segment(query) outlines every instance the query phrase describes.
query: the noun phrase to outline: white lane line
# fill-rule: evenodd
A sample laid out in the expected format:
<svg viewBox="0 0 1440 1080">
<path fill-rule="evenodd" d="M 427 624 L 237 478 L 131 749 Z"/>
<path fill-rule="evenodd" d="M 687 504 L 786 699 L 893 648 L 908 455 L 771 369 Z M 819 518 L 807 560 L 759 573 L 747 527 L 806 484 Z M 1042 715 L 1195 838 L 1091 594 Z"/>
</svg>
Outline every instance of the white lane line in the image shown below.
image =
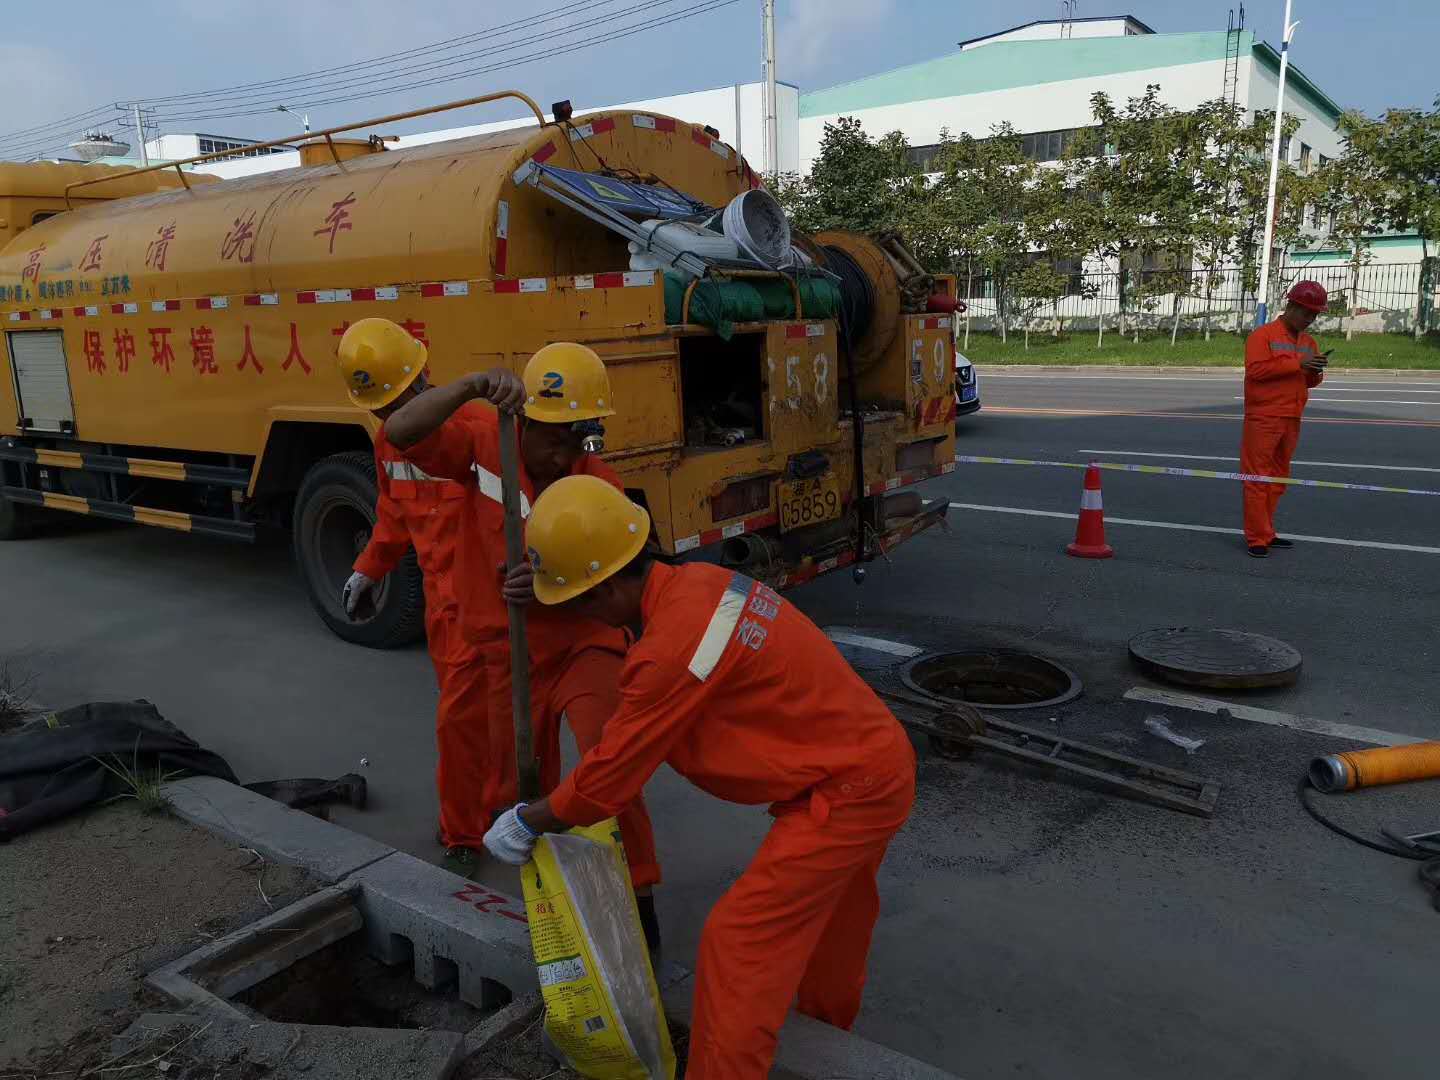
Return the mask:
<svg viewBox="0 0 1440 1080">
<path fill-rule="evenodd" d="M 1312 403 L 1321 402 L 1327 402 L 1340 404 L 1375 403 L 1424 406 L 1433 406 L 1440 405 L 1440 402 L 1427 400 L 1406 400 L 1354 398 L 1350 399 L 1340 398 L 1327 398 L 1311 396 L 1308 401 Z M 1243 396 L 1235 396 L 1232 400 L 1243 401 Z"/>
<path fill-rule="evenodd" d="M 982 373 L 986 378 L 1043 381 L 1115 381 L 1144 382 L 1154 384 L 1189 382 L 1218 384 L 1230 381 L 1242 381 L 1242 375 L 1233 375 L 1193 376 L 1189 377 L 1157 375 L 1135 376 L 1113 375 L 1082 375 L 1022 374 L 1000 371 L 992 367 L 982 367 Z M 1429 380 L 1422 382 L 1382 379 L 1375 380 L 1349 379 L 1338 381 L 1331 375 L 1324 384 L 1327 390 L 1348 387 L 1380 388 L 1385 386 L 1416 389 L 1424 387 L 1418 392 L 1437 393 L 1437 380 Z"/>
<path fill-rule="evenodd" d="M 1073 452 L 1080 455 L 1101 455 L 1171 459 L 1180 459 L 1237 462 L 1239 457 L 1227 456 L 1086 449 L 1078 449 Z M 1316 461 L 1293 460 L 1291 464 L 1318 467 L 1406 472 L 1440 473 L 1440 467 L 1402 466 Z"/>
<path fill-rule="evenodd" d="M 903 643 L 835 630 L 827 630 L 826 634 L 833 642 L 855 646 L 904 658 L 908 658 L 921 654 L 924 649 Z"/>
<path fill-rule="evenodd" d="M 1406 745 L 1426 741 L 1420 737 L 1361 726 L 1327 721 L 1314 718 L 1167 690 L 1135 686 L 1124 695 L 1125 699 L 1213 714 L 1223 707 L 1235 718 L 1263 724 L 1383 746 Z"/>
<path fill-rule="evenodd" d="M 1432 389 L 1422 389 L 1404 386 L 1391 390 L 1370 386 L 1352 389 L 1345 386 L 1333 386 L 1327 382 L 1324 386 L 1324 391 L 1328 393 L 1332 392 L 1349 393 L 1382 392 L 1405 393 L 1419 393 L 1440 394 L 1440 390 Z"/>
<path fill-rule="evenodd" d="M 1436 555 L 1440 555 L 1440 547 L 1432 547 L 1296 534 L 1287 532 L 1286 536 L 1298 541 L 1354 547 Z M 1230 535 L 1243 535 L 1242 529 L 1105 516 L 1105 523 Z M 960 509 L 1075 520 L 1075 512 L 1061 512 L 980 504 L 952 502 L 949 507 Z"/>
</svg>

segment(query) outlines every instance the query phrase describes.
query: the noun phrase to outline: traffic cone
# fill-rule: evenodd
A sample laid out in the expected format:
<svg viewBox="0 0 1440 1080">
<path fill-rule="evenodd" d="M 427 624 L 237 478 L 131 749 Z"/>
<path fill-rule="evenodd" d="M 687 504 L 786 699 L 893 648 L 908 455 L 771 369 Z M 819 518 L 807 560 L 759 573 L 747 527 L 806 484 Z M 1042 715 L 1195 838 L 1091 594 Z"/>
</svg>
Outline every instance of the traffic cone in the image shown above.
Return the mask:
<svg viewBox="0 0 1440 1080">
<path fill-rule="evenodd" d="M 1067 554 L 1074 557 L 1101 559 L 1113 557 L 1114 551 L 1105 541 L 1100 471 L 1093 462 L 1086 470 L 1075 540 L 1067 546 Z"/>
</svg>

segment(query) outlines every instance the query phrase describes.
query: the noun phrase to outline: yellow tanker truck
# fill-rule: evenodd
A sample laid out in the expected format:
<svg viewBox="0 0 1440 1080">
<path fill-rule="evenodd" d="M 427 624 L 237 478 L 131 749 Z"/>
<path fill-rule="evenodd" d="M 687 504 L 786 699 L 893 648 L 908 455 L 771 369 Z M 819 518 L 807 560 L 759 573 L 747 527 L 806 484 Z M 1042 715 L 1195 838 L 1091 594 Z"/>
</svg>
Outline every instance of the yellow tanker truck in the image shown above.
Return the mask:
<svg viewBox="0 0 1440 1080">
<path fill-rule="evenodd" d="M 274 528 L 291 532 L 295 557 L 318 613 L 340 637 L 381 648 L 412 640 L 422 628 L 419 574 L 412 557 L 385 583 L 372 619 L 351 623 L 340 608 L 340 589 L 373 523 L 372 418 L 349 405 L 333 367 L 339 335 L 358 318 L 387 316 L 427 343 L 436 380 L 501 364 L 518 370 L 538 347 L 556 339 L 586 342 L 607 362 L 619 412 L 607 425 L 606 456 L 653 518 L 657 543 L 669 556 L 718 558 L 782 589 L 877 555 L 942 520 L 946 503 L 895 490 L 953 469 L 953 351 L 948 317 L 927 312 L 927 294 L 954 295 L 953 280 L 923 276 L 894 244 L 843 232 L 796 240 L 804 256 L 789 269 L 665 248 L 661 224 L 689 227 L 760 185 L 752 170 L 712 129 L 650 112 L 619 111 L 548 121 L 527 96 L 508 92 L 316 133 L 302 149 L 302 168 L 210 183 L 174 164 L 115 175 L 92 166 L 10 166 L 0 173 L 0 216 L 39 215 L 0 249 L 0 539 L 23 536 L 48 512 L 67 511 L 240 540 Z M 380 138 L 336 139 L 337 134 L 503 97 L 519 98 L 536 114 L 533 125 L 396 151 Z M 636 271 L 637 250 L 661 262 Z"/>
</svg>

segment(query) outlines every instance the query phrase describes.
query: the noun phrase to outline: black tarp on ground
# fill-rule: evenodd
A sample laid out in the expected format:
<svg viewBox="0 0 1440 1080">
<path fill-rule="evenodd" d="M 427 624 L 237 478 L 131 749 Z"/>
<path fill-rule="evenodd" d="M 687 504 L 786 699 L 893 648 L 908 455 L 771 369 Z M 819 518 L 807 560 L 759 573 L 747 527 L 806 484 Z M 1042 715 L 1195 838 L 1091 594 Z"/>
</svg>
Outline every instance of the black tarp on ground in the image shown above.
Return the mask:
<svg viewBox="0 0 1440 1080">
<path fill-rule="evenodd" d="M 94 803 L 124 793 L 126 785 L 101 761 L 151 777 L 169 774 L 202 774 L 237 782 L 225 759 L 203 748 L 163 718 L 152 704 L 143 701 L 91 703 L 58 712 L 55 727 L 40 723 L 0 737 L 0 842 Z"/>
</svg>

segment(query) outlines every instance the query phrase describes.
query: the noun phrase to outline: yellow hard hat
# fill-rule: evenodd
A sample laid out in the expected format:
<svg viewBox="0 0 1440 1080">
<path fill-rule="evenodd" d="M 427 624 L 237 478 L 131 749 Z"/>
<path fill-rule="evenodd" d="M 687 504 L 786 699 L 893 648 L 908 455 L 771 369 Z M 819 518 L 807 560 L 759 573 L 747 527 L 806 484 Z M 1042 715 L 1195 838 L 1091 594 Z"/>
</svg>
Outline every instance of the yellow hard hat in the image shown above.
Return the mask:
<svg viewBox="0 0 1440 1080">
<path fill-rule="evenodd" d="M 393 321 L 382 318 L 366 318 L 356 322 L 345 331 L 338 349 L 338 367 L 353 403 L 368 410 L 380 409 L 394 402 L 424 372 L 428 357 L 426 346 Z"/>
<path fill-rule="evenodd" d="M 533 567 L 535 597 L 543 604 L 556 605 L 583 593 L 623 568 L 640 552 L 648 538 L 651 523 L 648 513 L 600 477 L 580 474 L 565 477 L 552 484 L 537 498 L 527 522 L 526 537 L 529 559 Z"/>
<path fill-rule="evenodd" d="M 524 369 L 523 380 L 527 396 L 524 413 L 528 418 L 545 423 L 562 423 L 606 417 L 614 414 L 608 376 L 602 361 L 594 351 L 582 344 L 558 342 L 545 346 L 534 354 Z"/>
</svg>

